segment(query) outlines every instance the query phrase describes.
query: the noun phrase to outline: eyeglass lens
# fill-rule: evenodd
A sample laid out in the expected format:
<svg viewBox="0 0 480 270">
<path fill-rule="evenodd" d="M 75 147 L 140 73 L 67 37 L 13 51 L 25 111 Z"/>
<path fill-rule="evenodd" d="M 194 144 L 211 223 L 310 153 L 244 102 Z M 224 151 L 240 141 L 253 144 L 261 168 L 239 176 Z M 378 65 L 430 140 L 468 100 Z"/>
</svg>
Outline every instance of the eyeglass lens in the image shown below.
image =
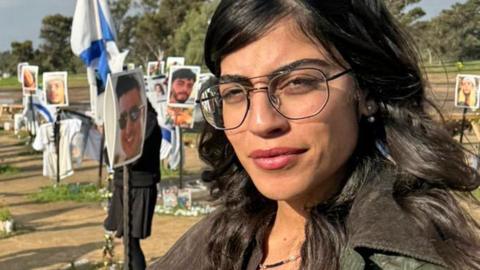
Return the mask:
<svg viewBox="0 0 480 270">
<path fill-rule="evenodd" d="M 314 68 L 302 68 L 283 73 L 273 77 L 269 83 L 267 93 L 271 104 L 275 110 L 288 119 L 301 119 L 310 117 L 319 113 L 323 108 L 328 100 L 329 94 L 327 81 L 323 72 Z M 201 93 L 200 100 L 202 111 L 207 122 L 213 126 L 220 129 L 232 129 L 240 126 L 243 122 L 248 112 L 249 105 L 249 93 L 256 90 L 238 83 L 222 83 L 208 88 Z"/>
<path fill-rule="evenodd" d="M 135 106 L 131 108 L 129 112 L 125 112 L 121 113 L 119 120 L 119 123 L 120 129 L 124 129 L 126 127 L 127 121 L 127 116 L 131 122 L 133 122 L 137 121 L 140 115 L 141 109 L 141 107 L 139 106 Z"/>
</svg>

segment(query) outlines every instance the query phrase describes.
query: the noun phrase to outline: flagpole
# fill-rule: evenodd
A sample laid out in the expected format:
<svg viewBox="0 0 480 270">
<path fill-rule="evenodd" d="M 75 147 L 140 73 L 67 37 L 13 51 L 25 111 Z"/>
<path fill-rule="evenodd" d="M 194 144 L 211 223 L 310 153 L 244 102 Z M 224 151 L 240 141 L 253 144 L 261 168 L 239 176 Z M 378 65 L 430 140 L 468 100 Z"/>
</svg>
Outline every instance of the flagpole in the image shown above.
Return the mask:
<svg viewBox="0 0 480 270">
<path fill-rule="evenodd" d="M 105 141 L 105 130 L 102 130 L 104 131 L 100 134 L 102 135 L 101 139 L 100 148 L 99 165 L 98 178 L 97 187 L 100 188 L 102 184 L 101 185 L 102 178 L 103 164 L 103 160 L 104 156 L 103 153 Z"/>
<path fill-rule="evenodd" d="M 58 107 L 57 110 L 57 114 L 56 119 L 54 125 L 54 135 L 56 155 L 57 155 L 56 164 L 57 171 L 56 178 L 56 184 L 57 188 L 60 182 L 60 134 L 60 125 L 61 115 L 61 111 Z"/>
<path fill-rule="evenodd" d="M 130 247 L 129 249 L 130 241 L 130 214 L 129 179 L 129 175 L 128 166 L 124 164 L 123 169 L 123 225 L 123 234 L 124 256 L 124 265 L 123 270 L 131 270 L 130 263 Z"/>
<path fill-rule="evenodd" d="M 33 135 L 36 134 L 36 121 L 35 110 L 33 102 L 33 96 L 32 92 L 30 92 L 29 99 L 29 107 L 32 114 L 32 120 L 33 124 L 30 132 L 31 136 L 31 141 L 30 145 L 33 141 Z"/>
<path fill-rule="evenodd" d="M 183 128 L 179 127 L 179 135 L 180 151 L 180 155 L 179 172 L 179 188 L 182 189 L 183 187 L 183 159 L 184 161 L 183 152 L 183 134 L 182 129 Z"/>
</svg>

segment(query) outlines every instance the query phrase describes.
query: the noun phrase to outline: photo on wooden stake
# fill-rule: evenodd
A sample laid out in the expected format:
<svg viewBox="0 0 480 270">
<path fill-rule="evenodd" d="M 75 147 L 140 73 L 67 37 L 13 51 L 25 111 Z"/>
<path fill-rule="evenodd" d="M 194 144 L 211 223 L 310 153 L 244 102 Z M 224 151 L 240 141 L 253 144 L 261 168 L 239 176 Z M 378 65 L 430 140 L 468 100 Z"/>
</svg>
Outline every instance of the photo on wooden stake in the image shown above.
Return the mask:
<svg viewBox="0 0 480 270">
<path fill-rule="evenodd" d="M 38 87 L 38 66 L 33 66 L 27 65 L 29 66 L 24 66 L 21 69 L 22 84 L 23 94 L 26 95 L 30 94 L 34 94 Z"/>
<path fill-rule="evenodd" d="M 30 64 L 27 62 L 20 62 L 22 63 L 18 63 L 17 68 L 17 78 L 19 83 L 22 83 L 23 79 L 22 78 L 22 70 L 24 66 L 28 66 Z"/>
<path fill-rule="evenodd" d="M 185 105 L 191 107 L 195 106 L 195 101 L 197 94 L 197 89 L 198 88 L 194 87 L 197 81 L 201 70 L 199 66 L 172 66 L 168 78 L 168 93 L 167 93 L 169 105 Z"/>
<path fill-rule="evenodd" d="M 67 82 L 68 72 L 46 72 L 42 74 L 43 78 L 43 87 L 44 97 L 47 105 L 51 106 L 60 107 L 69 106 L 68 97 L 68 93 Z"/>
<path fill-rule="evenodd" d="M 109 159 L 114 167 L 119 167 L 133 162 L 141 156 L 143 149 L 144 138 L 146 121 L 147 105 L 143 75 L 141 69 L 135 69 L 135 70 L 111 74 L 107 83 L 107 95 L 105 99 L 105 128 L 107 148 Z"/>
<path fill-rule="evenodd" d="M 480 96 L 479 97 L 480 91 L 480 75 L 474 75 L 458 74 L 456 78 L 455 97 L 455 106 L 461 108 L 466 108 L 474 110 L 479 108 Z"/>
</svg>

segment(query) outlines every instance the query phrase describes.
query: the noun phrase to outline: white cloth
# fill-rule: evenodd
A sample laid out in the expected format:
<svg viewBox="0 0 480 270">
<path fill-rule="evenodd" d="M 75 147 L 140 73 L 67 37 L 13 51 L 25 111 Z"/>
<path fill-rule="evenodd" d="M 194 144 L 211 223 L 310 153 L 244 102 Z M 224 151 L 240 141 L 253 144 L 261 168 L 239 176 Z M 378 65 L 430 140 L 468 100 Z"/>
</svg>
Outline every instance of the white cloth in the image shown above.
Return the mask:
<svg viewBox="0 0 480 270">
<path fill-rule="evenodd" d="M 36 151 L 43 151 L 43 175 L 52 179 L 56 179 L 57 175 L 57 157 L 54 138 L 54 123 L 48 123 L 40 126 L 32 146 Z M 60 141 L 59 145 L 60 163 L 60 179 L 62 179 L 73 174 L 73 170 L 70 149 L 70 143 L 74 134 L 80 131 L 81 125 L 81 121 L 78 119 L 68 119 L 60 121 Z"/>
<path fill-rule="evenodd" d="M 89 130 L 88 136 L 87 143 L 86 143 L 84 155 L 85 159 L 91 159 L 95 160 L 100 161 L 100 151 L 102 135 L 98 130 L 93 127 Z"/>
</svg>

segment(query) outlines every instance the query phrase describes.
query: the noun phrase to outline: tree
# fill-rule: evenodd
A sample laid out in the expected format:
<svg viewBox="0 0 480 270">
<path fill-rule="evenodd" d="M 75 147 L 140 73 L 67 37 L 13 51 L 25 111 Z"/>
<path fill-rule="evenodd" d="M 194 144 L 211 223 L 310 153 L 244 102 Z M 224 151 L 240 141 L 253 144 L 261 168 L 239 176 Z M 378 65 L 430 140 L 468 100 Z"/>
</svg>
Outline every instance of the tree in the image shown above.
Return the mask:
<svg viewBox="0 0 480 270">
<path fill-rule="evenodd" d="M 418 40 L 420 47 L 426 50 L 431 50 L 436 55 L 444 60 L 451 61 L 480 59 L 480 0 L 469 0 L 463 4 L 458 3 L 454 5 L 449 9 L 445 10 L 438 16 L 421 26 L 422 38 Z"/>
<path fill-rule="evenodd" d="M 15 41 L 11 43 L 11 53 L 13 57 L 13 61 L 17 62 L 15 63 L 22 62 L 28 62 L 33 60 L 34 58 L 34 51 L 31 40 L 27 40 L 23 42 L 19 42 Z"/>
<path fill-rule="evenodd" d="M 175 33 L 183 23 L 187 13 L 194 9 L 199 9 L 206 0 L 162 0 L 157 8 L 155 1 L 143 0 L 142 2 L 146 11 L 139 19 L 135 31 L 133 42 L 136 46 L 132 49 L 136 59 L 145 62 L 151 59 L 158 59 L 165 51 L 165 55 L 174 55 L 174 48 L 172 48 L 173 41 L 173 37 Z"/>
<path fill-rule="evenodd" d="M 114 26 L 115 30 L 117 34 L 122 32 L 124 27 L 124 21 L 127 17 L 127 13 L 130 9 L 132 2 L 132 0 L 109 0 L 108 3 L 110 8 L 110 12 Z"/>
<path fill-rule="evenodd" d="M 13 55 L 9 52 L 11 51 L 3 51 L 5 52 L 0 52 L 0 74 L 8 72 L 8 73 L 13 74 L 14 74 L 16 70 L 16 66 L 13 59 Z"/>
<path fill-rule="evenodd" d="M 203 49 L 206 32 L 207 31 L 209 20 L 219 2 L 218 0 L 211 2 L 205 2 L 199 10 L 193 9 L 185 16 L 185 20 L 179 28 L 174 34 L 172 46 L 172 52 L 176 55 L 184 55 L 189 63 L 195 65 L 203 65 Z"/>
<path fill-rule="evenodd" d="M 70 70 L 75 71 L 75 66 L 73 63 L 74 56 L 71 50 L 70 42 L 72 19 L 72 17 L 66 17 L 59 14 L 46 16 L 42 19 L 42 25 L 40 33 L 40 37 L 42 38 L 43 42 L 40 47 L 40 52 L 41 56 L 39 60 L 41 60 L 41 66 L 46 70 Z"/>
<path fill-rule="evenodd" d="M 425 15 L 425 13 L 423 9 L 419 7 L 415 7 L 410 9 L 407 8 L 410 6 L 418 3 L 422 0 L 385 0 L 385 4 L 394 17 L 405 27 L 409 28 L 414 27 L 414 25 L 419 19 Z"/>
</svg>

